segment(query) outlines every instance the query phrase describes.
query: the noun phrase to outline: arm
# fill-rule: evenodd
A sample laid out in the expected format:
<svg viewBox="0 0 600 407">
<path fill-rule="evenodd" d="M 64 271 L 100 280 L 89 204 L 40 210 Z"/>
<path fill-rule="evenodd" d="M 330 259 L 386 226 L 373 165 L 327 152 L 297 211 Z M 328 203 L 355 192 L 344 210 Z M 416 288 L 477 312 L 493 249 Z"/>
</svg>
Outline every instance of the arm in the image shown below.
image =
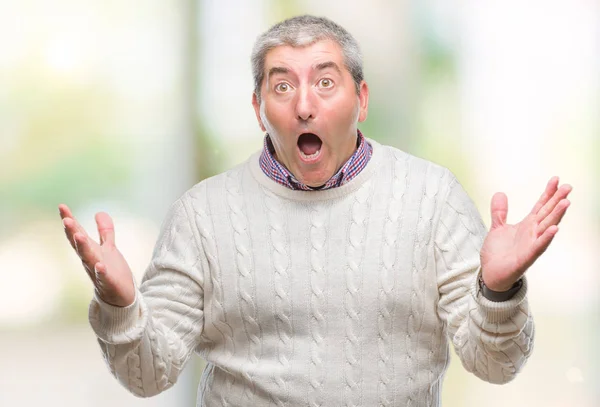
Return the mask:
<svg viewBox="0 0 600 407">
<path fill-rule="evenodd" d="M 175 382 L 199 340 L 203 325 L 203 281 L 201 255 L 194 231 L 186 212 L 185 196 L 172 205 L 164 222 L 149 266 L 139 288 L 135 288 L 135 300 L 127 307 L 117 307 L 104 302 L 97 293 L 90 306 L 89 313 L 90 323 L 97 336 L 103 354 L 109 368 L 122 385 L 137 396 L 146 397 L 155 395 L 171 387 Z"/>
<path fill-rule="evenodd" d="M 483 296 L 478 281 L 481 268 L 480 251 L 487 232 L 474 204 L 456 179 L 452 176 L 447 197 L 442 207 L 435 237 L 435 253 L 439 294 L 438 313 L 447 326 L 447 333 L 465 369 L 486 381 L 499 384 L 512 380 L 521 369 L 532 351 L 534 331 L 534 326 L 526 298 L 527 282 L 524 276 L 521 288 L 511 299 L 501 302 L 493 302 Z"/>
</svg>

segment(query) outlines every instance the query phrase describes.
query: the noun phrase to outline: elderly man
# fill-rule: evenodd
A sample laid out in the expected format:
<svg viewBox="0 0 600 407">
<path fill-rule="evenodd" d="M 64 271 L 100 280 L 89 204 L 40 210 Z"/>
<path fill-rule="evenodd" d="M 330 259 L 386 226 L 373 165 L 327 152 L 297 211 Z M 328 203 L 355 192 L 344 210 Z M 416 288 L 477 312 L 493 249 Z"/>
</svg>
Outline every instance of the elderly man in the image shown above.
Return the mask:
<svg viewBox="0 0 600 407">
<path fill-rule="evenodd" d="M 96 290 L 88 315 L 110 370 L 123 385 L 139 397 L 152 396 L 172 386 L 194 350 L 208 362 L 198 392 L 198 406 L 426 406 L 439 405 L 441 383 L 449 361 L 448 342 L 452 342 L 466 370 L 491 383 L 508 383 L 521 370 L 533 347 L 533 321 L 527 305 L 525 272 L 549 245 L 568 206 L 569 185 L 558 186 L 558 178 L 552 178 L 530 213 L 517 225 L 506 224 L 507 197 L 498 192 L 491 201 L 492 229 L 487 232 L 473 203 L 449 170 L 363 136 L 356 126 L 367 118 L 369 90 L 363 76 L 361 54 L 354 38 L 340 26 L 324 18 L 301 16 L 278 23 L 258 38 L 251 57 L 255 84 L 252 102 L 260 128 L 265 131 L 264 148 L 237 167 L 192 186 L 169 210 L 143 281 L 138 287 L 125 260 L 116 247 L 113 223 L 107 213 L 96 214 L 100 243 L 89 237 L 65 205 L 59 205 L 67 236 L 82 260 Z"/>
</svg>

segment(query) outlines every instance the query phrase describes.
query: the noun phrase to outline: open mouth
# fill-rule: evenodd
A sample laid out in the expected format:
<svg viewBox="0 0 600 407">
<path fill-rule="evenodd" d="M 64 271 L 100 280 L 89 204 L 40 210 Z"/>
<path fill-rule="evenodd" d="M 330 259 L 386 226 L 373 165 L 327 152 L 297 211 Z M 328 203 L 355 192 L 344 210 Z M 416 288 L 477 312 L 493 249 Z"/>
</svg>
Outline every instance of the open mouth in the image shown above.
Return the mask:
<svg viewBox="0 0 600 407">
<path fill-rule="evenodd" d="M 308 161 L 312 161 L 316 159 L 321 154 L 322 141 L 316 134 L 312 133 L 304 133 L 299 136 L 297 143 L 300 155 L 304 160 Z"/>
</svg>

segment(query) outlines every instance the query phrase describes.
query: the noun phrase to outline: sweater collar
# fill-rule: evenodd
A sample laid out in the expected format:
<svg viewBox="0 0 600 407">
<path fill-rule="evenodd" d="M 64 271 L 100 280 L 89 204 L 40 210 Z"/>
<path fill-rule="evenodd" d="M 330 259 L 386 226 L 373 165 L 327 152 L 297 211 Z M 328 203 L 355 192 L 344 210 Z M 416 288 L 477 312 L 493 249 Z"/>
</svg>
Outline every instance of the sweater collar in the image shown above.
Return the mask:
<svg viewBox="0 0 600 407">
<path fill-rule="evenodd" d="M 294 175 L 282 164 L 274 158 L 274 148 L 268 134 L 265 135 L 262 152 L 259 160 L 260 166 L 265 175 L 279 184 L 293 190 L 302 190 L 306 191 L 321 190 L 325 190 L 338 187 L 348 182 L 361 172 L 366 166 L 372 155 L 372 146 L 366 142 L 364 137 L 361 132 L 357 129 L 357 146 L 355 152 L 346 162 L 323 186 L 316 188 L 311 187 L 298 181 Z"/>
<path fill-rule="evenodd" d="M 316 203 L 345 197 L 355 192 L 372 181 L 374 177 L 378 177 L 380 173 L 379 170 L 389 154 L 387 147 L 381 145 L 375 140 L 365 137 L 365 141 L 372 149 L 372 155 L 365 168 L 350 181 L 341 186 L 324 190 L 293 190 L 275 181 L 264 173 L 260 165 L 260 160 L 263 150 L 259 150 L 252 154 L 243 165 L 248 172 L 247 174 L 255 180 L 265 190 L 267 190 L 282 198 L 294 201 L 300 201 Z"/>
</svg>

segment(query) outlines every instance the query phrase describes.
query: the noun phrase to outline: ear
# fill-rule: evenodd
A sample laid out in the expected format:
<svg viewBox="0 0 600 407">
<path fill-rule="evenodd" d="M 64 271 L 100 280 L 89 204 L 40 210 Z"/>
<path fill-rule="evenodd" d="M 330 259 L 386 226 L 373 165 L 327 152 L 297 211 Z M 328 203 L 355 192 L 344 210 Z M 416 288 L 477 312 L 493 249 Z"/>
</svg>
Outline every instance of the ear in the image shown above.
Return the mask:
<svg viewBox="0 0 600 407">
<path fill-rule="evenodd" d="M 262 122 L 260 115 L 260 106 L 256 93 L 253 92 L 252 97 L 252 104 L 255 111 L 255 114 L 260 127 L 263 132 L 266 132 L 266 129 Z"/>
<path fill-rule="evenodd" d="M 367 117 L 368 111 L 369 91 L 367 83 L 363 80 L 360 84 L 359 102 L 360 108 L 358 121 L 361 122 L 365 121 Z"/>
</svg>

